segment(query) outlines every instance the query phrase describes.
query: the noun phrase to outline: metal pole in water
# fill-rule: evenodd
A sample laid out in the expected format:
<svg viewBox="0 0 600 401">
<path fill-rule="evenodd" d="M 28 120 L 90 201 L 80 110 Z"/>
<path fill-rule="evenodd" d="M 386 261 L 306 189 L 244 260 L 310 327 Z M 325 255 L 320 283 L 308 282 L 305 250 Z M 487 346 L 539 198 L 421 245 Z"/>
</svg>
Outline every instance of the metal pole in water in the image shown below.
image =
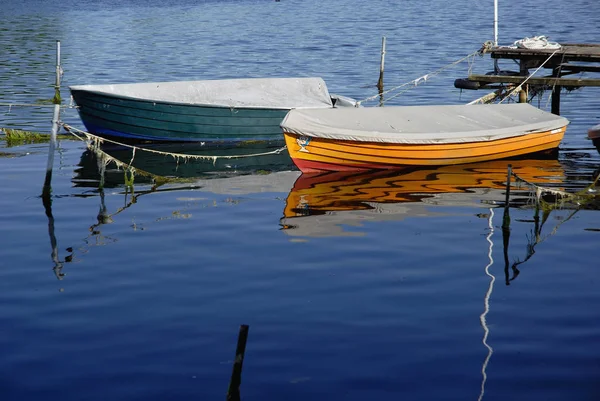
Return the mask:
<svg viewBox="0 0 600 401">
<path fill-rule="evenodd" d="M 494 46 L 498 46 L 498 0 L 494 0 Z"/>
<path fill-rule="evenodd" d="M 43 196 L 50 196 L 51 188 L 51 182 L 55 148 L 56 148 L 57 136 L 59 128 L 60 115 L 61 99 L 60 93 L 61 69 L 61 52 L 60 41 L 57 41 L 56 66 L 55 94 L 53 99 L 54 109 L 52 123 L 51 140 L 49 146 L 49 150 L 46 175 L 43 191 Z"/>
<path fill-rule="evenodd" d="M 377 85 L 380 95 L 382 95 L 383 89 L 383 84 L 384 68 L 386 49 L 386 37 L 384 36 L 383 35 L 382 40 L 381 60 L 380 63 L 380 73 L 378 83 Z"/>
<path fill-rule="evenodd" d="M 497 47 L 498 45 L 498 0 L 494 0 L 494 46 Z M 496 74 L 500 71 L 498 63 L 498 59 L 494 59 L 494 71 Z"/>
</svg>

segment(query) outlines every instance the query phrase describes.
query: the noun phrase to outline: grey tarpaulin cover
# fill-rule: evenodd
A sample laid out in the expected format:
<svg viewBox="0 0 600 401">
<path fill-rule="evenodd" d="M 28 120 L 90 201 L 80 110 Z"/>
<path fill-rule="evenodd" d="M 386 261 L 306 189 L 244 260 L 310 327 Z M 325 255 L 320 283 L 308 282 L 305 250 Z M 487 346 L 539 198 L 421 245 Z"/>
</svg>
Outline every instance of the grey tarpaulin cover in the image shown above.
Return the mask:
<svg viewBox="0 0 600 401">
<path fill-rule="evenodd" d="M 459 143 L 489 141 L 523 135 L 531 132 L 552 130 L 564 127 L 569 123 L 567 119 L 544 111 L 528 104 L 450 105 L 422 106 L 388 106 L 384 107 L 296 110 L 291 110 L 281 124 L 283 131 L 299 135 L 337 140 L 407 144 Z"/>
<path fill-rule="evenodd" d="M 323 108 L 332 107 L 332 102 L 326 84 L 321 78 L 315 77 L 308 78 L 260 78 L 190 81 L 120 84 L 70 86 L 71 90 L 82 90 L 132 99 L 139 99 L 157 102 L 179 103 L 197 105 L 220 106 L 234 108 L 261 108 L 280 109 L 303 108 Z"/>
</svg>

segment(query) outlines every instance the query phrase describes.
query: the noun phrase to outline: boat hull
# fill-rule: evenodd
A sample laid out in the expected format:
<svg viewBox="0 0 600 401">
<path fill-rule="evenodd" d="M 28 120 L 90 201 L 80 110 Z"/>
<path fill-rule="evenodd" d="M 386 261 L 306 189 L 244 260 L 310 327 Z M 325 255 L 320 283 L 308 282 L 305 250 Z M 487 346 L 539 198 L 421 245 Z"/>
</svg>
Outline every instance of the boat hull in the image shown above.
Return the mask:
<svg viewBox="0 0 600 401">
<path fill-rule="evenodd" d="M 558 147 L 563 138 L 566 128 L 564 127 L 547 131 L 535 132 L 524 135 L 491 141 L 479 142 L 428 144 L 396 144 L 376 142 L 347 141 L 303 136 L 283 130 L 287 147 L 294 164 L 303 172 L 373 170 L 371 169 L 393 169 L 408 166 L 435 166 L 464 164 L 509 158 L 554 150 Z"/>
<path fill-rule="evenodd" d="M 284 109 L 252 108 L 235 108 L 204 105 L 192 105 L 132 99 L 78 90 L 71 90 L 72 95 L 78 107 L 80 117 L 87 130 L 94 135 L 145 141 L 207 142 L 220 141 L 281 140 L 281 129 L 279 125 L 288 111 Z"/>
</svg>

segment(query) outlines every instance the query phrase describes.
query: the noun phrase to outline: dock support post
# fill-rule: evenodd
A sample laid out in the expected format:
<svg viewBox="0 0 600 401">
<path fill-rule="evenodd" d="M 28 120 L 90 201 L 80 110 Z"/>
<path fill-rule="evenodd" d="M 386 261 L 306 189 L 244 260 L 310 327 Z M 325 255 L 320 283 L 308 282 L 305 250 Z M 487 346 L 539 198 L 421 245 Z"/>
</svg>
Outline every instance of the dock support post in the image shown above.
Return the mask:
<svg viewBox="0 0 600 401">
<path fill-rule="evenodd" d="M 562 87 L 558 85 L 554 85 L 552 91 L 551 113 L 555 114 L 556 115 L 560 115 L 560 94 Z M 554 68 L 552 77 L 556 77 L 559 78 L 560 76 L 560 68 Z"/>
<path fill-rule="evenodd" d="M 381 58 L 380 63 L 380 73 L 378 82 L 377 87 L 379 91 L 379 94 L 382 95 L 384 86 L 383 82 L 384 72 L 385 57 L 386 51 L 386 37 L 384 36 L 383 35 L 382 40 Z"/>
<path fill-rule="evenodd" d="M 248 325 L 243 324 L 240 327 L 237 344 L 235 360 L 234 361 L 232 374 L 227 394 L 227 401 L 240 401 L 240 394 L 241 376 L 244 356 L 248 334 L 249 329 Z"/>
</svg>

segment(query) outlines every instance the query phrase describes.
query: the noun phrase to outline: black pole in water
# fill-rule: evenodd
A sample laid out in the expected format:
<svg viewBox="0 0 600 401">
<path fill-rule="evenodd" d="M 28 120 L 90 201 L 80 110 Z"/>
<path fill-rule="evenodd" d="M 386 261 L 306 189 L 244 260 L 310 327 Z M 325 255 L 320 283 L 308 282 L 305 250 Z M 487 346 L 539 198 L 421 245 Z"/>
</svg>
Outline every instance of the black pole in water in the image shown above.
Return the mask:
<svg viewBox="0 0 600 401">
<path fill-rule="evenodd" d="M 240 328 L 239 332 L 235 358 L 230 382 L 227 394 L 227 401 L 240 401 L 240 394 L 241 376 L 245 351 L 249 328 L 249 326 L 242 324 Z"/>
<path fill-rule="evenodd" d="M 560 95 L 562 87 L 558 85 L 554 85 L 552 89 L 551 102 L 551 113 L 555 114 L 556 115 L 560 115 Z M 560 67 L 556 67 L 558 68 L 554 68 L 552 77 L 553 76 L 554 77 L 560 78 L 561 74 L 560 73 Z"/>
</svg>

